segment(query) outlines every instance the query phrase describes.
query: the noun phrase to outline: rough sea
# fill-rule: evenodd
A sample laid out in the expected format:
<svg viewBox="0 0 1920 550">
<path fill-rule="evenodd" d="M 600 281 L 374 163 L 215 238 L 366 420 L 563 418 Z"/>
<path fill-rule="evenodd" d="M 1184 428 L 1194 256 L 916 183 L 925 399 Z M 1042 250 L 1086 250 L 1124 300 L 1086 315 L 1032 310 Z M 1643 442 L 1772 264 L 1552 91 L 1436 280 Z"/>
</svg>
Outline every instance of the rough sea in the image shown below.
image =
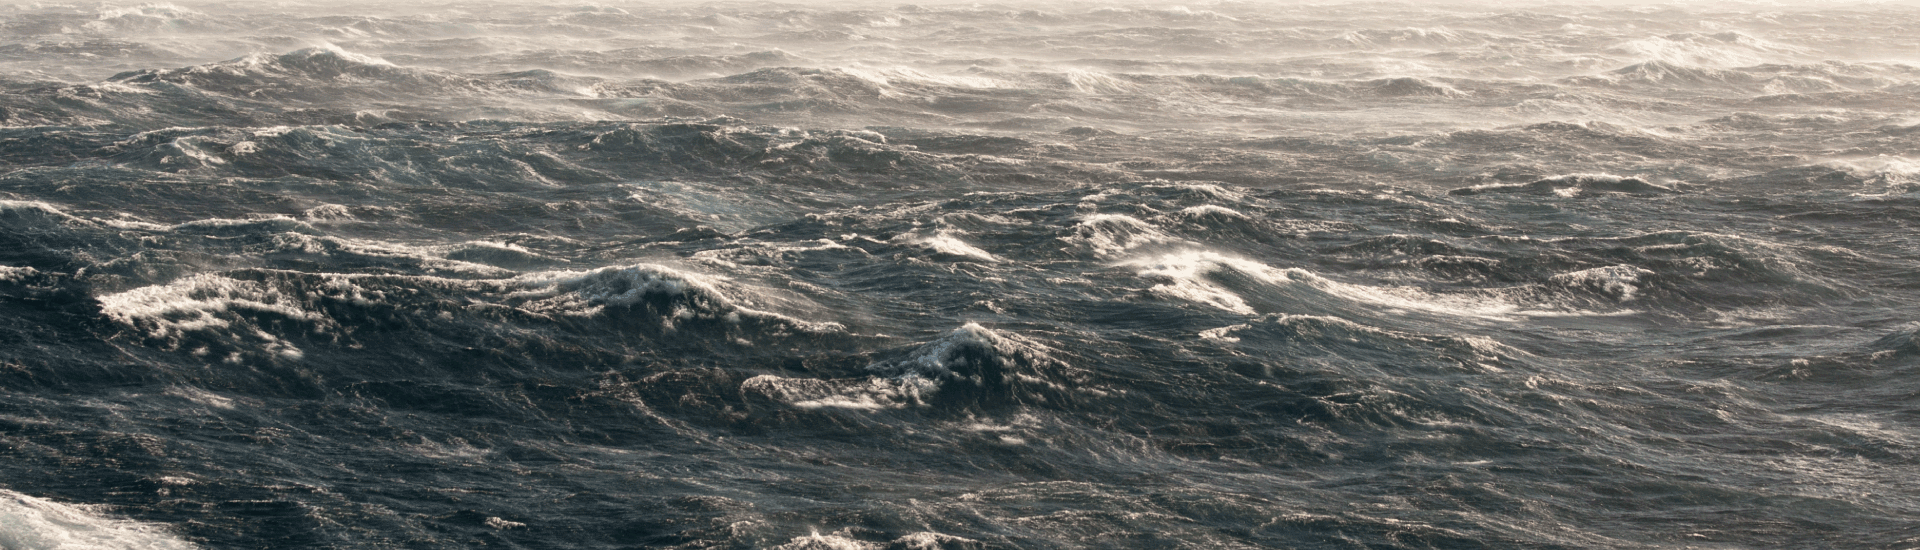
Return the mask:
<svg viewBox="0 0 1920 550">
<path fill-rule="evenodd" d="M 906 4 L 820 3 L 109 3 L 54 1 L 0 4 L 0 549 L 520 549 L 1917 548 L 1920 537 L 1920 5 L 1895 3 L 1136 3 Z"/>
</svg>

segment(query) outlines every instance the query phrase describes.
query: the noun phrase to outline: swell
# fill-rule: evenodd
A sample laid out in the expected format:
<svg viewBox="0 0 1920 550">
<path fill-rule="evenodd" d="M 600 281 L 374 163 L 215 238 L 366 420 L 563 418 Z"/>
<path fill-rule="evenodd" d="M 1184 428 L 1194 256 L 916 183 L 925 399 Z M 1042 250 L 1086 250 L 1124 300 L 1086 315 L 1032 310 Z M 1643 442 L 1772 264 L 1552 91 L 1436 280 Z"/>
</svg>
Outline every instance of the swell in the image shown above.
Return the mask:
<svg viewBox="0 0 1920 550">
<path fill-rule="evenodd" d="M 0 162 L 0 478 L 0 517 L 36 539 L 166 547 L 514 546 L 527 547 L 1388 547 L 1902 546 L 1917 506 L 1906 475 L 1917 454 L 1906 403 L 1914 390 L 1915 132 L 1903 8 L 1526 7 L 1362 6 L 1052 7 L 498 6 L 340 15 L 314 9 L 152 4 L 128 7 L 21 6 L 0 16 Z"/>
</svg>

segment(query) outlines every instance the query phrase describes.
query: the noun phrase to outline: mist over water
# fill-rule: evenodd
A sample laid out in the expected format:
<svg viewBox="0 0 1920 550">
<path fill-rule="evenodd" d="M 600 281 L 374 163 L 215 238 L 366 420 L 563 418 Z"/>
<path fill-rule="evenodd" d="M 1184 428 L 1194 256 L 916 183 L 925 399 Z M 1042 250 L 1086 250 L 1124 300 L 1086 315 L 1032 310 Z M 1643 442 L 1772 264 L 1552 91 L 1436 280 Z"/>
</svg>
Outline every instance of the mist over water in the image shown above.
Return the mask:
<svg viewBox="0 0 1920 550">
<path fill-rule="evenodd" d="M 1166 4 L 606 3 L 552 4 L 39 3 L 0 7 L 0 549 L 155 548 L 1910 548 L 1920 540 L 1920 8 L 1909 4 Z"/>
</svg>

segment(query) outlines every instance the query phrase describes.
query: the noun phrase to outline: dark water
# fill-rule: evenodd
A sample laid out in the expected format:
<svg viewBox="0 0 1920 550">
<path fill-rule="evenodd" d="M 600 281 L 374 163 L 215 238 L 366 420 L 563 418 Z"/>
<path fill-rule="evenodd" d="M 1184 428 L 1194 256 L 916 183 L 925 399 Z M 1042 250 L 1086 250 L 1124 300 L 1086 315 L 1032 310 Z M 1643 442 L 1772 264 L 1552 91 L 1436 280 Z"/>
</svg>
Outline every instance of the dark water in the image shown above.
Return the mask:
<svg viewBox="0 0 1920 550">
<path fill-rule="evenodd" d="M 0 9 L 0 548 L 1891 548 L 1920 543 L 1920 8 L 1899 5 L 1578 7 L 1213 4 L 1186 7 L 1075 5 L 326 5 L 38 3 Z"/>
</svg>

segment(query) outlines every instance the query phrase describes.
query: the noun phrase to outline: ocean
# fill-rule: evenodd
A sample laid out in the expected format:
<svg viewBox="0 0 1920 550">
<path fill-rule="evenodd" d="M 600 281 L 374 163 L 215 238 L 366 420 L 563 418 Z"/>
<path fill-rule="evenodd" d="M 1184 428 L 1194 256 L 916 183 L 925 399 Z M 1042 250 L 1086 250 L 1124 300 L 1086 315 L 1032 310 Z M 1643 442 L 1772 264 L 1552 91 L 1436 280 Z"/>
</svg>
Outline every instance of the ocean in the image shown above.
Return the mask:
<svg viewBox="0 0 1920 550">
<path fill-rule="evenodd" d="M 516 549 L 1919 548 L 1920 523 L 1920 6 L 1913 3 L 1137 3 L 558 3 L 46 2 L 0 5 L 0 549 Z"/>
</svg>

